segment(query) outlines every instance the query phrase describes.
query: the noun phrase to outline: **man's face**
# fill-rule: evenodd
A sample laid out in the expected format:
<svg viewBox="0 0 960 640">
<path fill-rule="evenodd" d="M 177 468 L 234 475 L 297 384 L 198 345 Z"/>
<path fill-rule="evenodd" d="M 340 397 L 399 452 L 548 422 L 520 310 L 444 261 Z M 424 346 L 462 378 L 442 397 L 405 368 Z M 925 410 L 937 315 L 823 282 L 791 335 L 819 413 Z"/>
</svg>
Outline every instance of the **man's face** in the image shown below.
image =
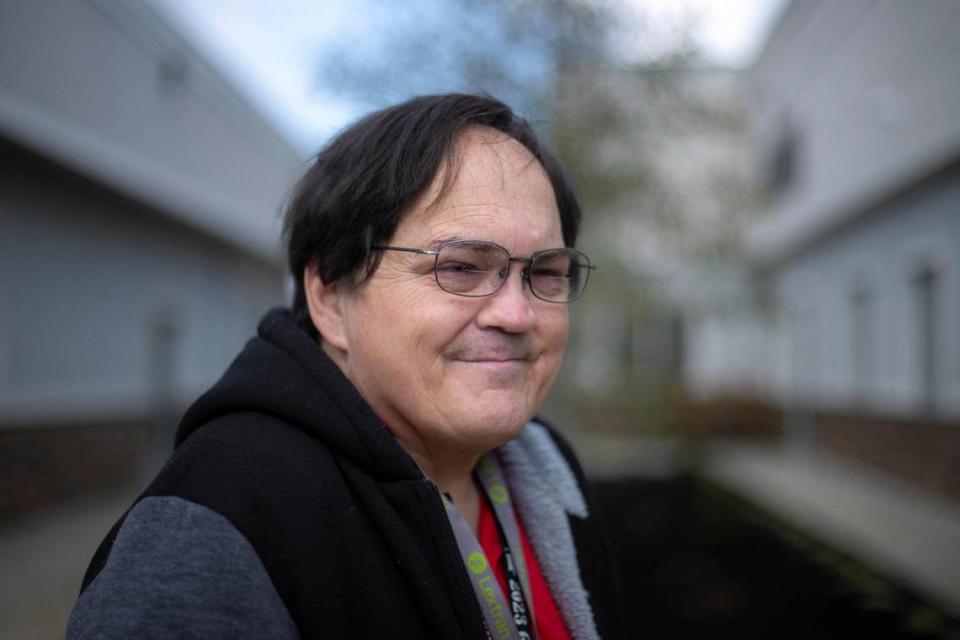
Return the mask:
<svg viewBox="0 0 960 640">
<path fill-rule="evenodd" d="M 377 272 L 357 290 L 341 294 L 340 309 L 343 320 L 343 345 L 333 357 L 379 416 L 406 445 L 427 456 L 434 450 L 487 450 L 517 435 L 542 403 L 560 367 L 568 332 L 567 305 L 545 302 L 533 296 L 521 277 L 521 264 L 515 263 L 502 287 L 489 297 L 472 298 L 457 296 L 440 289 L 433 274 L 434 256 L 385 250 Z M 439 186 L 439 178 L 402 220 L 389 245 L 434 250 L 443 242 L 456 239 L 491 241 L 506 248 L 512 256 L 526 257 L 537 251 L 564 246 L 560 220 L 553 189 L 542 167 L 521 144 L 487 127 L 469 128 L 459 139 L 460 157 L 455 181 L 441 200 L 434 202 Z"/>
</svg>

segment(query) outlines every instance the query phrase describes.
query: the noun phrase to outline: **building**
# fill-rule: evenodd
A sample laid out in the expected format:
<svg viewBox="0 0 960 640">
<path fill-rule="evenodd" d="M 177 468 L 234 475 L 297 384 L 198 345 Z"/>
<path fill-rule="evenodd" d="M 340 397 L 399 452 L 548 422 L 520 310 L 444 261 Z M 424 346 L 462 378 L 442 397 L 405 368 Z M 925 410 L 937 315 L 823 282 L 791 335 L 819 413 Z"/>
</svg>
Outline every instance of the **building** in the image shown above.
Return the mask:
<svg viewBox="0 0 960 640">
<path fill-rule="evenodd" d="M 170 447 L 172 424 L 184 403 L 213 381 L 252 333 L 263 310 L 284 300 L 285 278 L 278 240 L 280 204 L 303 164 L 303 157 L 147 3 L 112 0 L 52 1 L 10 0 L 0 4 L 0 364 L 0 517 L 135 477 L 151 447 Z"/>
<path fill-rule="evenodd" d="M 790 437 L 878 466 L 938 491 L 960 497 L 960 117 L 960 4 L 946 0 L 909 4 L 888 0 L 853 0 L 841 3 L 808 0 L 791 3 L 748 76 L 755 129 L 767 175 L 768 198 L 762 216 L 750 233 L 750 268 L 742 272 L 739 308 L 694 313 L 687 316 L 685 382 L 699 396 L 735 392 L 752 394 L 785 409 Z"/>
</svg>

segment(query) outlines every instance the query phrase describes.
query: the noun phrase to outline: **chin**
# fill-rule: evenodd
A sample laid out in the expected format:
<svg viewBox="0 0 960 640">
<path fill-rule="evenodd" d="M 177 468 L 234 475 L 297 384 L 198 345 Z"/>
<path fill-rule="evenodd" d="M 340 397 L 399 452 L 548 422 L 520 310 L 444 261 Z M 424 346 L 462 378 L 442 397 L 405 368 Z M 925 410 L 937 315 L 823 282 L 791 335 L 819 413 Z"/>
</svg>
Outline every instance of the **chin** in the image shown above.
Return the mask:
<svg viewBox="0 0 960 640">
<path fill-rule="evenodd" d="M 470 425 L 468 429 L 471 435 L 479 444 L 481 443 L 488 449 L 497 447 L 517 437 L 532 417 L 533 413 L 528 407 L 510 406 L 501 405 L 495 408 L 487 406 L 478 407 L 476 411 L 465 417 L 464 424 Z"/>
</svg>

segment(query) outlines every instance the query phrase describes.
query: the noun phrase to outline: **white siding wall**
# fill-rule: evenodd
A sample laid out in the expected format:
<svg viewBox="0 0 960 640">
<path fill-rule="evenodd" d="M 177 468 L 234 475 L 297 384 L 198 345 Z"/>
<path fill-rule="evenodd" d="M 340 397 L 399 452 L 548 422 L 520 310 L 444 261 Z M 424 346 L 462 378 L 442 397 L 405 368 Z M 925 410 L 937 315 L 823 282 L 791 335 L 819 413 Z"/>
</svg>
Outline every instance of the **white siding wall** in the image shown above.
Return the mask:
<svg viewBox="0 0 960 640">
<path fill-rule="evenodd" d="M 752 389 L 777 400 L 835 409 L 853 409 L 903 415 L 923 414 L 930 409 L 941 416 L 960 417 L 960 167 L 953 170 L 880 209 L 855 226 L 819 244 L 776 273 L 771 284 L 778 311 L 765 315 L 747 308 L 740 315 L 710 314 L 689 323 L 686 380 L 699 393 L 713 393 L 725 389 Z M 925 364 L 924 314 L 918 277 L 927 268 L 935 273 L 932 363 Z M 933 387 L 928 389 L 927 366 L 932 366 Z"/>
<path fill-rule="evenodd" d="M 933 393 L 934 410 L 960 416 L 960 259 L 960 170 L 956 170 L 872 215 L 869 220 L 821 244 L 783 270 L 777 281 L 777 295 L 787 311 L 787 330 L 793 343 L 793 361 L 788 364 L 789 390 L 828 406 L 850 407 L 859 404 L 878 410 L 909 414 L 925 410 L 927 393 Z M 929 267 L 936 275 L 934 294 L 936 298 L 933 361 L 935 388 L 927 390 L 924 371 L 924 312 L 919 296 L 918 274 Z M 853 298 L 857 293 L 867 294 L 869 311 L 858 314 Z"/>
<path fill-rule="evenodd" d="M 0 425 L 71 424 L 108 418 L 148 418 L 158 377 L 185 401 L 214 380 L 255 330 L 257 320 L 266 309 L 283 301 L 284 278 L 278 240 L 280 204 L 303 165 L 303 158 L 146 3 L 117 0 L 7 0 L 0 3 Z M 176 334 L 165 344 L 156 326 L 167 318 Z"/>
<path fill-rule="evenodd" d="M 752 237 L 751 248 L 773 296 L 772 311 L 761 313 L 747 305 L 737 319 L 717 312 L 690 322 L 686 379 L 702 394 L 719 387 L 752 388 L 787 404 L 911 415 L 960 416 L 960 108 L 960 4 L 950 0 L 904 3 L 893 0 L 830 2 L 823 0 L 796 0 L 789 8 L 751 75 L 758 136 L 770 155 L 787 124 L 798 138 L 795 173 L 785 189 L 777 193 Z M 918 277 L 925 269 L 934 274 L 933 305 L 924 309 L 924 288 Z"/>
<path fill-rule="evenodd" d="M 250 258 L 222 243 L 205 237 L 181 225 L 34 160 L 25 160 L 6 148 L 0 157 L 8 166 L 0 183 L 0 424 L 69 423 L 91 419 L 147 416 L 158 319 L 170 316 L 179 334 L 172 344 L 172 383 L 183 400 L 213 382 L 256 329 L 257 318 L 268 308 L 283 301 L 284 277 L 280 266 Z"/>
</svg>

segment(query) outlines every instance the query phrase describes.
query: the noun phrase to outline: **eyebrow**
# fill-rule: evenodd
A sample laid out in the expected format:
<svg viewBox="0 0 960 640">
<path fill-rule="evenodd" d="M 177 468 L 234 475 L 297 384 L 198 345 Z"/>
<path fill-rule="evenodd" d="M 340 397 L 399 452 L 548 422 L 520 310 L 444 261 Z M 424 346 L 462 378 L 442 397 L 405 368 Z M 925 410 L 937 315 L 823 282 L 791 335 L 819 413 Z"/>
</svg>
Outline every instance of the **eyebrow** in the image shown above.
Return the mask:
<svg viewBox="0 0 960 640">
<path fill-rule="evenodd" d="M 463 241 L 492 242 L 487 240 L 479 240 L 474 237 L 466 237 L 458 235 L 452 235 L 448 236 L 443 236 L 433 240 L 428 243 L 425 248 L 429 250 L 437 251 L 443 245 L 450 242 Z M 569 248 L 564 245 L 557 247 L 549 247 L 537 251 L 548 251 L 554 249 L 558 249 Z"/>
<path fill-rule="evenodd" d="M 461 236 L 455 235 L 450 236 L 444 236 L 436 239 L 430 242 L 427 246 L 427 248 L 433 250 L 437 250 L 443 245 L 450 242 L 458 241 L 462 241 L 468 239 Z"/>
</svg>

